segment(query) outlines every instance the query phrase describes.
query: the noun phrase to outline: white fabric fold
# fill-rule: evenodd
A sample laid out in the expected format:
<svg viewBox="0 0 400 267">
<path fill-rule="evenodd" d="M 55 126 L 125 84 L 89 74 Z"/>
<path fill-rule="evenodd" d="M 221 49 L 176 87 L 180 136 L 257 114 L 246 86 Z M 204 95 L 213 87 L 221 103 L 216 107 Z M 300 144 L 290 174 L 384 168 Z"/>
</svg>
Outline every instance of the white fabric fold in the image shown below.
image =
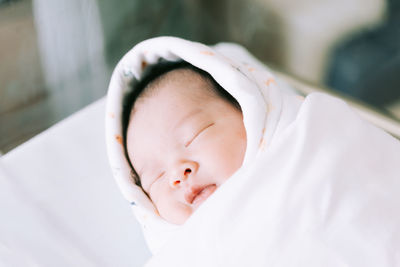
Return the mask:
<svg viewBox="0 0 400 267">
<path fill-rule="evenodd" d="M 273 142 L 266 148 L 262 148 L 253 162 L 243 167 L 203 204 L 166 246 L 148 262 L 147 266 L 290 266 L 327 267 L 350 266 L 355 267 L 400 266 L 400 174 L 400 145 L 398 141 L 375 127 L 359 119 L 349 107 L 341 101 L 323 94 L 313 94 L 305 99 L 295 114 L 290 110 L 296 109 L 296 100 L 284 102 L 279 121 Z"/>
</svg>

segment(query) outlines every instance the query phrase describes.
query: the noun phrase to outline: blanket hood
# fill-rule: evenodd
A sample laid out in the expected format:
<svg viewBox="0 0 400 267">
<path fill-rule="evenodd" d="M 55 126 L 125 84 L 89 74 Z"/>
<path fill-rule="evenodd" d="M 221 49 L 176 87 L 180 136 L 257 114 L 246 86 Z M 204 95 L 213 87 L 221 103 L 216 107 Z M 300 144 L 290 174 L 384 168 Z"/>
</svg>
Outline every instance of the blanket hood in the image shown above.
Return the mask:
<svg viewBox="0 0 400 267">
<path fill-rule="evenodd" d="M 179 231 L 180 227 L 167 222 L 159 216 L 152 202 L 136 184 L 132 178 L 132 171 L 125 155 L 124 143 L 122 131 L 122 105 L 125 94 L 131 89 L 131 85 L 134 80 L 139 80 L 147 65 L 153 64 L 161 59 L 169 61 L 183 60 L 207 72 L 227 91 L 236 99 L 242 108 L 243 118 L 247 136 L 247 146 L 243 166 L 251 163 L 261 148 L 265 149 L 271 142 L 279 126 L 278 123 L 283 103 L 284 95 L 278 88 L 280 84 L 268 69 L 247 52 L 243 47 L 235 44 L 225 43 L 209 46 L 173 37 L 157 37 L 139 43 L 124 56 L 117 65 L 112 75 L 107 95 L 106 114 L 106 141 L 109 160 L 113 175 L 123 195 L 131 205 L 133 211 L 142 227 L 147 242 L 152 252 L 156 252 L 174 232 Z"/>
</svg>

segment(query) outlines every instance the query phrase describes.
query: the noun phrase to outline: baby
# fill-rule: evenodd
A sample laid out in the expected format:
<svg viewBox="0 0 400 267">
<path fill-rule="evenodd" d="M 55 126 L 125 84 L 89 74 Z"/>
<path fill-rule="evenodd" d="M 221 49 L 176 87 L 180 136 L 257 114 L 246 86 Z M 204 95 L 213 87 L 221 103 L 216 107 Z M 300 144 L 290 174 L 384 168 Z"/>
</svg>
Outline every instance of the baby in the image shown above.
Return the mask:
<svg viewBox="0 0 400 267">
<path fill-rule="evenodd" d="M 240 104 L 227 92 L 206 72 L 184 61 L 170 62 L 165 61 L 148 67 L 139 82 L 134 85 L 134 90 L 125 97 L 123 112 L 123 130 L 126 150 L 131 166 L 135 171 L 135 181 L 144 191 L 151 200 L 162 218 L 173 224 L 183 224 L 190 215 L 242 165 L 246 147 L 246 134 Z"/>
<path fill-rule="evenodd" d="M 148 266 L 325 266 L 399 266 L 400 258 L 398 227 L 400 220 L 399 174 L 400 144 L 398 140 L 363 120 L 343 101 L 325 94 L 313 93 L 305 98 L 295 94 L 243 48 L 233 44 L 219 44 L 212 47 L 172 37 L 157 37 L 138 44 L 118 63 L 111 80 L 107 99 L 106 132 L 107 148 L 113 174 L 124 196 L 131 204 L 132 210 L 142 227 L 145 239 L 154 256 Z"/>
</svg>

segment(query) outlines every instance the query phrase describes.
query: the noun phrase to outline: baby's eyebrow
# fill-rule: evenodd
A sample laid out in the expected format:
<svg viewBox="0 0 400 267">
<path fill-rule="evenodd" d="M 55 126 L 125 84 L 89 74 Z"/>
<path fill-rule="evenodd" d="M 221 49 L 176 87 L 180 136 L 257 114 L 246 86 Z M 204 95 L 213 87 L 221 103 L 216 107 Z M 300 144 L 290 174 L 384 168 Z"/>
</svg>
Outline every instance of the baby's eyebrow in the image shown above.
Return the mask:
<svg viewBox="0 0 400 267">
<path fill-rule="evenodd" d="M 195 116 L 201 112 L 201 109 L 197 108 L 193 110 L 184 116 L 178 121 L 174 127 L 174 129 L 180 128 L 181 126 L 185 124 L 185 122 Z"/>
</svg>

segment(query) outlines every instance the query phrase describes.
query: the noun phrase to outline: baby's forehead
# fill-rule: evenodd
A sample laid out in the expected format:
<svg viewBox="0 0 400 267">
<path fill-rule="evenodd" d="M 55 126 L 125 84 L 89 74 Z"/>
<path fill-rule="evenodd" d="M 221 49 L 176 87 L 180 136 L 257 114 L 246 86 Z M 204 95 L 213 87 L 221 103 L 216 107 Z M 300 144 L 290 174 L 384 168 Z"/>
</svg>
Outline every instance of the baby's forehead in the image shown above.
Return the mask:
<svg viewBox="0 0 400 267">
<path fill-rule="evenodd" d="M 197 72 L 191 69 L 187 68 L 183 68 L 179 69 L 171 70 L 155 80 L 154 83 L 155 86 L 161 86 L 167 84 L 173 84 L 171 83 L 178 84 L 190 84 L 197 83 L 202 84 L 204 89 L 212 90 L 213 86 L 211 82 L 208 78 Z"/>
<path fill-rule="evenodd" d="M 214 86 L 210 80 L 206 77 L 199 73 L 191 69 L 187 68 L 180 68 L 168 72 L 157 78 L 148 84 L 140 97 L 150 97 L 162 92 L 166 94 L 171 93 L 175 89 L 188 89 L 183 92 L 198 98 L 198 100 L 202 100 L 200 96 L 217 96 Z"/>
</svg>

